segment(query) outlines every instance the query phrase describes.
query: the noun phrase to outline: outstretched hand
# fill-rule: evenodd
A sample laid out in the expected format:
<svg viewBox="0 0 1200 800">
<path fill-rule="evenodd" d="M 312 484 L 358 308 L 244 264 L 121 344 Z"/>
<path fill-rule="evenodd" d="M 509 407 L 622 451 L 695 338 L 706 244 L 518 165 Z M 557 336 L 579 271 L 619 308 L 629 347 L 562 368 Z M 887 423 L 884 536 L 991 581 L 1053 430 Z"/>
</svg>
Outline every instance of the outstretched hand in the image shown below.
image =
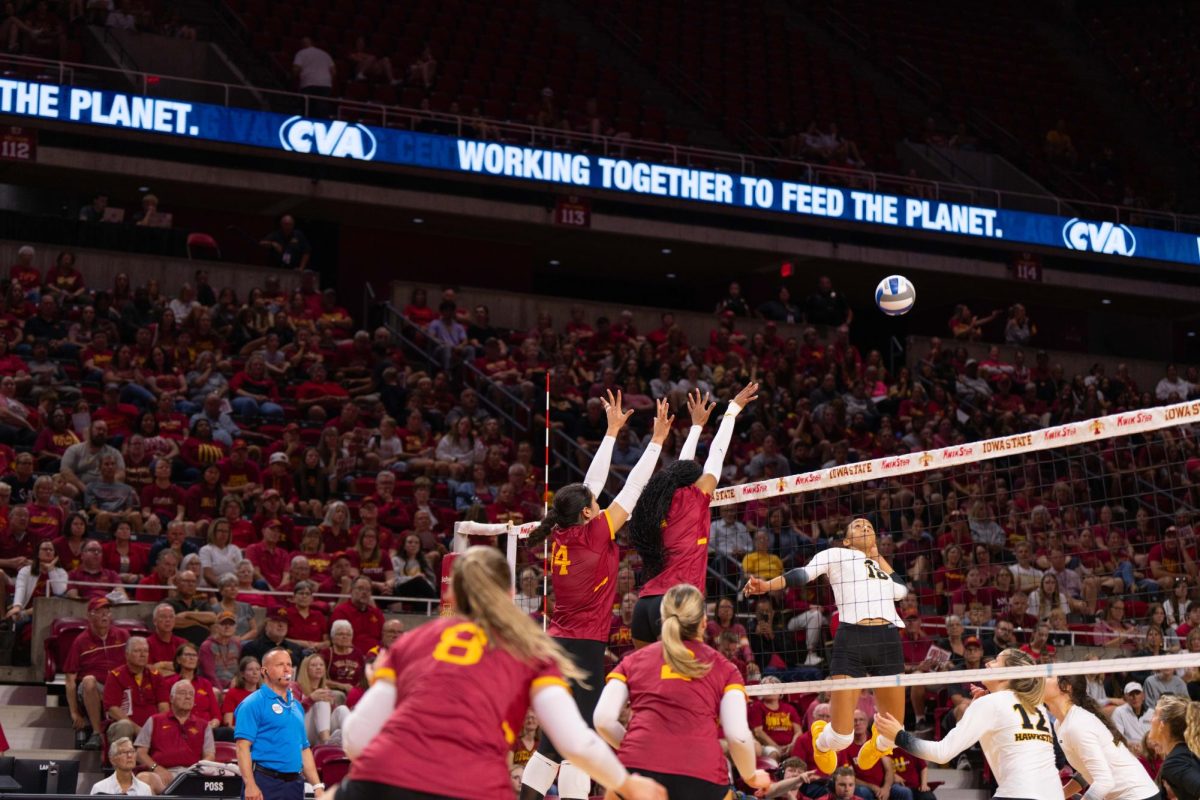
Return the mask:
<svg viewBox="0 0 1200 800">
<path fill-rule="evenodd" d="M 711 401 L 709 393 L 705 393 L 702 398 L 699 388 L 688 393 L 687 400 L 687 406 L 691 419 L 693 425 L 705 426 L 712 412 L 716 406 L 716 403 Z"/>
<path fill-rule="evenodd" d="M 765 594 L 770 591 L 770 582 L 755 576 L 750 576 L 743 590 L 744 595 L 751 596 Z"/>
<path fill-rule="evenodd" d="M 661 399 L 656 402 L 656 414 L 654 422 L 651 442 L 660 445 L 664 443 L 671 430 L 674 421 L 674 417 L 670 412 L 670 405 L 665 399 Z"/>
<path fill-rule="evenodd" d="M 889 713 L 885 712 L 880 712 L 875 715 L 875 722 L 876 732 L 881 735 L 890 740 L 894 740 L 900 731 L 903 730 L 903 724 Z"/>
<path fill-rule="evenodd" d="M 744 409 L 747 405 L 757 399 L 757 392 L 759 388 L 759 383 L 751 381 L 736 395 L 732 402 L 737 404 L 740 408 Z"/>
<path fill-rule="evenodd" d="M 607 435 L 614 436 L 621 430 L 633 414 L 633 410 L 623 411 L 622 406 L 622 392 L 618 389 L 615 398 L 611 390 L 606 391 L 606 397 L 602 399 L 607 419 Z"/>
</svg>

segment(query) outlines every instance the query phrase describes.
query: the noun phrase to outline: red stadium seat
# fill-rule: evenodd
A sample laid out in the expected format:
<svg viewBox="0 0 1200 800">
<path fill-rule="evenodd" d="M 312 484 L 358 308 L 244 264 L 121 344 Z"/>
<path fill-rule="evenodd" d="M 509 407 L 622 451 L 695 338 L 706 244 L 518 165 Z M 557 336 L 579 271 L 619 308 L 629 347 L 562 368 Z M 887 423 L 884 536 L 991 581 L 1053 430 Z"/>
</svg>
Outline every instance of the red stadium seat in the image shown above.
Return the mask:
<svg viewBox="0 0 1200 800">
<path fill-rule="evenodd" d="M 237 749 L 235 743 L 219 741 L 215 743 L 215 753 L 214 760 L 220 763 L 237 763 Z"/>
<path fill-rule="evenodd" d="M 151 631 L 142 620 L 134 618 L 126 618 L 124 619 L 113 619 L 112 624 L 127 631 L 131 637 L 137 636 L 145 638 L 151 636 Z"/>
<path fill-rule="evenodd" d="M 48 682 L 52 681 L 66 659 L 68 653 L 75 638 L 87 628 L 87 623 L 85 619 L 68 617 L 57 619 L 53 622 L 50 633 L 44 641 L 45 675 L 44 679 Z"/>
<path fill-rule="evenodd" d="M 206 251 L 210 254 L 215 255 L 216 260 L 221 260 L 221 252 L 219 246 L 214 237 L 206 233 L 194 232 L 189 234 L 186 241 L 186 245 L 189 259 L 194 259 L 196 250 Z"/>
<path fill-rule="evenodd" d="M 328 785 L 334 785 L 341 781 L 348 773 L 351 765 L 350 759 L 343 757 L 332 759 L 326 762 L 320 772 L 321 777 L 323 782 Z"/>
</svg>

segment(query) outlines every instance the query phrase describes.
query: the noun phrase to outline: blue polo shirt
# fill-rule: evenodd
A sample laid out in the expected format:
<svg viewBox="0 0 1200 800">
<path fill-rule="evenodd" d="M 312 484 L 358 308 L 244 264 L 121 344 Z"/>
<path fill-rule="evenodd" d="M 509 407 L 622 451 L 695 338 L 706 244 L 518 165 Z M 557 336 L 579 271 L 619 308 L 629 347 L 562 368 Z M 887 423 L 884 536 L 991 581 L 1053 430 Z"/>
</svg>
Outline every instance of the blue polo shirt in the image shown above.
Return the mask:
<svg viewBox="0 0 1200 800">
<path fill-rule="evenodd" d="M 239 705 L 236 713 L 235 740 L 247 740 L 251 742 L 251 756 L 255 763 L 279 772 L 296 773 L 301 771 L 303 750 L 310 747 L 305 728 L 305 713 L 301 702 L 293 697 L 290 688 L 283 699 L 264 683 L 259 690 L 248 696 Z"/>
</svg>

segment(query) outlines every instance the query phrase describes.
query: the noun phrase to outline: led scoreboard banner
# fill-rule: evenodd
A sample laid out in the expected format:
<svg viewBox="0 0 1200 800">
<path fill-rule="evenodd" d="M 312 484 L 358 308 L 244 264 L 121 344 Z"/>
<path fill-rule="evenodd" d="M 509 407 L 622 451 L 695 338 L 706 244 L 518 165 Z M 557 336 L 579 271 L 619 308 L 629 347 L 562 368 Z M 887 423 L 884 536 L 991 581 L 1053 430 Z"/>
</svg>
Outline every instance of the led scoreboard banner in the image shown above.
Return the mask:
<svg viewBox="0 0 1200 800">
<path fill-rule="evenodd" d="M 1200 265 L 1200 240 L 1198 236 L 1115 223 L 937 201 L 653 163 L 391 129 L 338 120 L 328 120 L 10 79 L 0 79 L 0 115 L 118 128 L 187 139 L 227 143 L 309 155 L 397 165 L 562 186 L 664 198 L 728 208 L 745 209 L 980 240 L 991 240 L 1121 257 L 1134 257 L 1187 265 Z"/>
</svg>

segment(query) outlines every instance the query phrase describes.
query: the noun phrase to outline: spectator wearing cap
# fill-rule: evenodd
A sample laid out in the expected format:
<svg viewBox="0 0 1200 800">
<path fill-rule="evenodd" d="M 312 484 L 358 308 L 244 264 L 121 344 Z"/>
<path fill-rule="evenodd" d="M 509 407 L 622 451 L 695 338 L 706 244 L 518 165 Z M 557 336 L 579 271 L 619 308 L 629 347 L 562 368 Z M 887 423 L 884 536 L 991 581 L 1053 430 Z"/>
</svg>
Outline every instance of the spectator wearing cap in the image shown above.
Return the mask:
<svg viewBox="0 0 1200 800">
<path fill-rule="evenodd" d="M 212 728 L 193 714 L 196 699 L 194 687 L 190 681 L 180 680 L 170 687 L 168 711 L 152 715 L 135 740 L 139 765 L 145 769 L 137 776 L 149 785 L 155 794 L 161 794 L 174 778 L 201 760 L 211 760 L 216 756 Z"/>
<path fill-rule="evenodd" d="M 332 621 L 345 620 L 350 623 L 353 631 L 353 645 L 362 652 L 366 652 L 378 644 L 382 637 L 382 629 L 385 615 L 374 604 L 371 594 L 371 581 L 364 576 L 360 576 L 352 582 L 350 599 L 339 604 L 335 607 L 331 616 Z"/>
<path fill-rule="evenodd" d="M 68 573 L 68 584 L 67 597 L 85 600 L 90 600 L 107 595 L 122 584 L 119 574 L 103 567 L 103 551 L 101 543 L 95 540 L 87 540 L 80 551 L 80 566 Z"/>
<path fill-rule="evenodd" d="M 216 616 L 211 635 L 199 647 L 199 673 L 210 681 L 221 691 L 227 690 L 238 671 L 238 665 L 241 657 L 242 643 L 235 634 L 237 619 L 233 612 L 222 610 Z"/>
<path fill-rule="evenodd" d="M 254 566 L 257 579 L 264 580 L 272 588 L 281 584 L 284 574 L 290 566 L 291 554 L 281 543 L 282 535 L 282 524 L 277 520 L 270 520 L 263 525 L 262 540 L 247 547 L 244 554 L 246 559 Z"/>
<path fill-rule="evenodd" d="M 151 618 L 151 634 L 147 641 L 149 649 L 150 666 L 161 675 L 166 676 L 174 673 L 173 662 L 179 647 L 187 643 L 186 639 L 178 635 L 175 631 L 176 613 L 173 606 L 167 602 L 162 602 L 156 606 Z"/>
<path fill-rule="evenodd" d="M 283 507 L 290 513 L 293 509 L 293 504 L 295 500 L 295 487 L 293 479 L 290 473 L 290 460 L 285 452 L 275 452 L 268 457 L 268 467 L 266 473 L 261 476 L 261 484 L 263 491 L 261 498 L 264 504 L 271 497 L 279 499 Z"/>
<path fill-rule="evenodd" d="M 93 784 L 90 795 L 99 795 L 152 796 L 153 793 L 149 785 L 135 776 L 133 771 L 137 763 L 137 752 L 134 744 L 130 737 L 118 737 L 111 741 L 108 752 L 110 762 L 114 768 L 113 775 Z"/>
<path fill-rule="evenodd" d="M 232 529 L 227 520 L 221 519 L 210 525 L 208 529 L 208 542 L 199 549 L 204 584 L 215 588 L 223 576 L 233 574 L 237 566 L 243 559 L 242 551 L 232 540 Z"/>
<path fill-rule="evenodd" d="M 175 596 L 167 601 L 176 613 L 174 628 L 177 633 L 198 647 L 208 636 L 210 628 L 216 622 L 216 614 L 208 598 L 198 592 L 199 577 L 191 570 L 183 570 L 176 574 L 174 581 L 176 591 Z"/>
<path fill-rule="evenodd" d="M 124 629 L 112 626 L 111 602 L 105 595 L 89 599 L 87 608 L 88 626 L 73 641 L 63 666 L 68 703 L 75 730 L 79 731 L 90 725 L 92 732 L 83 749 L 98 750 L 101 745 L 100 733 L 103 729 L 103 707 L 104 681 L 111 670 L 119 668 L 124 662 L 124 647 L 130 636 Z"/>
<path fill-rule="evenodd" d="M 132 637 L 125 643 L 125 664 L 109 671 L 104 684 L 103 701 L 110 722 L 107 728 L 107 736 L 110 741 L 122 737 L 135 738 L 151 715 L 167 711 L 167 702 L 161 702 L 159 697 L 162 690 L 162 675 L 148 666 L 149 654 L 149 645 L 146 639 L 141 637 Z"/>
<path fill-rule="evenodd" d="M 247 503 L 261 492 L 261 476 L 259 466 L 248 458 L 248 443 L 243 439 L 236 439 L 233 443 L 230 455 L 220 462 L 222 491 L 225 495 L 239 498 Z"/>
<path fill-rule="evenodd" d="M 117 523 L 124 522 L 130 524 L 134 531 L 141 531 L 143 519 L 140 509 L 140 500 L 136 491 L 119 477 L 117 455 L 106 454 L 100 458 L 100 475 L 98 479 L 86 483 L 83 503 L 97 531 L 107 534 Z"/>
<path fill-rule="evenodd" d="M 288 638 L 289 622 L 289 614 L 287 609 L 277 608 L 269 611 L 266 616 L 262 632 L 258 637 L 243 644 L 242 652 L 243 656 L 252 656 L 261 662 L 266 653 L 275 648 L 285 648 L 291 655 L 296 664 L 303 658 L 303 649 L 300 645 Z"/>
<path fill-rule="evenodd" d="M 1155 708 L 1147 703 L 1142 684 L 1135 681 L 1130 681 L 1124 685 L 1123 694 L 1125 704 L 1116 708 L 1111 715 L 1112 722 L 1125 739 L 1126 743 L 1134 753 L 1139 755 L 1143 752 L 1142 743 L 1150 728 L 1151 719 Z M 1187 697 L 1186 691 L 1183 696 Z"/>
</svg>

